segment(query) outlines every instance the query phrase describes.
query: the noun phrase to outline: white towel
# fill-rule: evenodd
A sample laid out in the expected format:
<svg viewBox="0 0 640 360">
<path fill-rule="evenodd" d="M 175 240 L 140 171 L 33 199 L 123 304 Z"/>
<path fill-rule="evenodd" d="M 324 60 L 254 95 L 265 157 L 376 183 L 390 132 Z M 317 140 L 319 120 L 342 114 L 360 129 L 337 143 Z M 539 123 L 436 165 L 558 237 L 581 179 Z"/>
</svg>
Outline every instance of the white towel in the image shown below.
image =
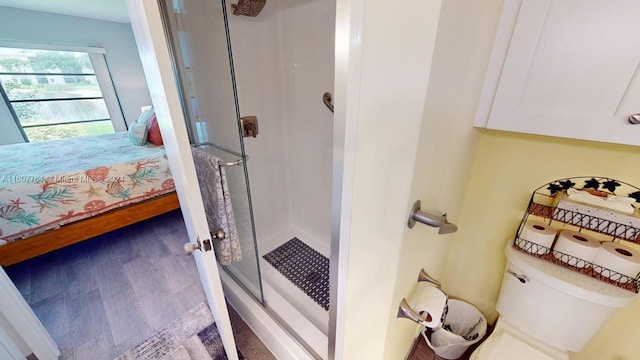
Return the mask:
<svg viewBox="0 0 640 360">
<path fill-rule="evenodd" d="M 229 265 L 232 261 L 237 262 L 242 260 L 242 252 L 239 240 L 224 167 L 220 166 L 221 159 L 200 149 L 192 147 L 192 151 L 199 184 L 203 198 L 203 202 L 205 206 L 205 210 L 210 232 L 214 232 L 218 229 L 222 229 L 226 234 L 225 239 L 215 242 L 217 250 L 218 260 L 221 265 Z"/>
</svg>

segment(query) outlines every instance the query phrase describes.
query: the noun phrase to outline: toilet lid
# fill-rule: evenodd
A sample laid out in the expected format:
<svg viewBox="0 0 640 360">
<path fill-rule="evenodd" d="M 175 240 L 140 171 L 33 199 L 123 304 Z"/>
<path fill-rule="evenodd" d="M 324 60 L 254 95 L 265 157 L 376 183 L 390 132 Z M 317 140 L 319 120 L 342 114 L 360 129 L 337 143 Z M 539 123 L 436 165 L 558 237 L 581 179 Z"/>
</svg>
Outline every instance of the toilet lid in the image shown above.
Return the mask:
<svg viewBox="0 0 640 360">
<path fill-rule="evenodd" d="M 519 340 L 507 333 L 502 333 L 490 338 L 480 349 L 477 360 L 511 360 L 515 359 L 522 360 L 554 360 L 553 358 L 531 346 Z"/>
</svg>

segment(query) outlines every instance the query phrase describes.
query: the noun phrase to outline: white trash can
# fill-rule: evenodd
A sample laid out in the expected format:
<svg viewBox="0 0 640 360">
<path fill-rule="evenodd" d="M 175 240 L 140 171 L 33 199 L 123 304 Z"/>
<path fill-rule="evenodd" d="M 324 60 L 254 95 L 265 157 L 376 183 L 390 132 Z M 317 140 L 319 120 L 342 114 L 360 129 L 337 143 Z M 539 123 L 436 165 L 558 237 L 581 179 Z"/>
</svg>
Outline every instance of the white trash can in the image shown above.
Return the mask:
<svg viewBox="0 0 640 360">
<path fill-rule="evenodd" d="M 435 352 L 439 356 L 445 359 L 459 359 L 469 347 L 482 339 L 486 333 L 487 327 L 487 321 L 484 315 L 476 308 L 472 305 L 460 300 L 448 299 L 448 311 L 443 326 L 433 330 L 429 336 L 427 333 L 427 328 L 423 328 L 422 335 L 427 343 Z"/>
</svg>

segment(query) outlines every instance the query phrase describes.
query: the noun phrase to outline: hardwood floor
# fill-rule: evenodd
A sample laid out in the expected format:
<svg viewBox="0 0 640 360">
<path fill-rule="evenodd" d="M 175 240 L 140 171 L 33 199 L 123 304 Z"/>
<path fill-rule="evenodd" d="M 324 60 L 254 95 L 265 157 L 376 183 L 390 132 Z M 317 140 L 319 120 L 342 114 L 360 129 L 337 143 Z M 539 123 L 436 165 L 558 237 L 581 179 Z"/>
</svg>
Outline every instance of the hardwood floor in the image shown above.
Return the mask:
<svg viewBox="0 0 640 360">
<path fill-rule="evenodd" d="M 181 246 L 189 240 L 179 211 L 175 211 L 59 250 L 6 268 L 6 271 L 57 343 L 65 360 L 111 360 L 165 327 L 198 304 L 206 301 L 193 258 L 184 254 Z"/>
</svg>

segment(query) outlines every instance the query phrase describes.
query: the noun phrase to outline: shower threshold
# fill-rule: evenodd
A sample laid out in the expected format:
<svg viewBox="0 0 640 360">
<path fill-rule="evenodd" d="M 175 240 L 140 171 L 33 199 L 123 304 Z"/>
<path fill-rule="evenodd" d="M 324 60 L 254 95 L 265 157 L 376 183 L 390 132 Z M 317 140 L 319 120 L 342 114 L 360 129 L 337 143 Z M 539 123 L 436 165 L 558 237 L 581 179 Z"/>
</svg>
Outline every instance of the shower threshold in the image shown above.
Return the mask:
<svg viewBox="0 0 640 360">
<path fill-rule="evenodd" d="M 289 294 L 283 294 L 283 288 L 289 288 L 285 292 L 302 294 L 297 298 L 312 303 L 318 312 L 327 313 L 285 278 L 272 268 L 270 271 L 262 272 L 263 276 L 264 303 L 260 303 L 227 272 L 221 270 L 220 275 L 227 300 L 249 326 L 276 357 L 282 360 L 306 360 L 327 359 L 328 353 L 328 335 L 311 322 L 307 315 L 300 312 L 298 307 L 292 305 Z M 277 281 L 280 285 L 278 291 L 269 285 Z M 266 267 L 271 266 L 261 259 L 261 266 Z M 327 319 L 326 323 L 328 326 L 328 316 L 324 315 Z M 282 296 L 288 295 L 286 299 Z"/>
</svg>

